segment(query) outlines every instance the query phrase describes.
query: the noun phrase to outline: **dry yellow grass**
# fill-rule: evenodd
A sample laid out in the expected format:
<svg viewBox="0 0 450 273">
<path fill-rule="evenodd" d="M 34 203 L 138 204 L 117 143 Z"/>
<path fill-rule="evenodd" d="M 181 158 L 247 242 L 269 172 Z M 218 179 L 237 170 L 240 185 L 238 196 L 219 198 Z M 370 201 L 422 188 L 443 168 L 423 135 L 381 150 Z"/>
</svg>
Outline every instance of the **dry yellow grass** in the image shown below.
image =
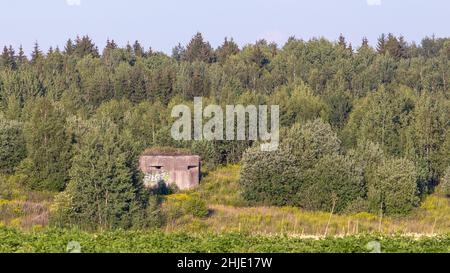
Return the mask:
<svg viewBox="0 0 450 273">
<path fill-rule="evenodd" d="M 234 165 L 224 167 L 210 173 L 203 181 L 196 193 L 201 195 L 208 202 L 211 214 L 208 218 L 198 219 L 191 217 L 182 217 L 166 227 L 166 230 L 203 231 L 217 232 L 232 231 L 250 232 L 256 234 L 285 234 L 293 236 L 317 236 L 328 235 L 341 236 L 365 233 L 380 232 L 388 234 L 438 234 L 450 232 L 450 206 L 448 198 L 435 195 L 428 196 L 423 202 L 420 208 L 416 209 L 411 215 L 402 217 L 383 217 L 381 223 L 378 215 L 367 213 L 332 215 L 328 212 L 312 212 L 293 207 L 246 207 L 245 202 L 240 196 L 238 181 L 240 166 Z"/>
</svg>

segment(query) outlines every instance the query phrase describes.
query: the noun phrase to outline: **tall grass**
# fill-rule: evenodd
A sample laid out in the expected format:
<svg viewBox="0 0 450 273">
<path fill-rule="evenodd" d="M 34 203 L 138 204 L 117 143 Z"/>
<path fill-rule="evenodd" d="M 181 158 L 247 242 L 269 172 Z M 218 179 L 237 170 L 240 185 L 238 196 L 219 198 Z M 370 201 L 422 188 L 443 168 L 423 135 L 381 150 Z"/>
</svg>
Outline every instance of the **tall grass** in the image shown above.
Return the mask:
<svg viewBox="0 0 450 273">
<path fill-rule="evenodd" d="M 343 214 L 333 215 L 330 219 L 330 212 L 313 212 L 294 207 L 251 207 L 242 199 L 239 184 L 239 173 L 240 169 L 237 164 L 220 168 L 212 172 L 203 180 L 198 190 L 185 193 L 183 194 L 199 194 L 208 204 L 211 212 L 209 217 L 202 219 L 186 216 L 174 220 L 165 229 L 169 231 L 225 232 L 249 232 L 253 234 L 287 234 L 295 236 L 323 236 L 327 235 L 340 236 L 354 235 L 363 233 L 408 234 L 440 234 L 450 232 L 450 206 L 449 199 L 443 196 L 431 195 L 424 200 L 421 207 L 416 209 L 411 215 L 399 217 L 385 217 L 365 212 L 350 214 Z"/>
</svg>

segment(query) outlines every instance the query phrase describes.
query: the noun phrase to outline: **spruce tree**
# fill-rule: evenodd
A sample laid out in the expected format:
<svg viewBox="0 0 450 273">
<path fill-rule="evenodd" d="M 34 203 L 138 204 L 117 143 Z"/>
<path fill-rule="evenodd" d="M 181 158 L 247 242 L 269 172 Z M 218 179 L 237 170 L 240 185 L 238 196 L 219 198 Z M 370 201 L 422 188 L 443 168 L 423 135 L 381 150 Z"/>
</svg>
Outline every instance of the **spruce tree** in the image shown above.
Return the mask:
<svg viewBox="0 0 450 273">
<path fill-rule="evenodd" d="M 238 46 L 234 41 L 232 37 L 229 41 L 228 38 L 225 38 L 224 42 L 223 43 L 216 51 L 217 58 L 220 63 L 224 63 L 228 58 L 229 57 L 238 53 L 239 53 L 239 48 Z"/>
<path fill-rule="evenodd" d="M 39 47 L 39 45 L 37 41 L 36 41 L 34 45 L 33 52 L 32 50 L 31 57 L 31 63 L 36 64 L 42 57 L 43 59 L 43 54 Z"/>
<path fill-rule="evenodd" d="M 346 49 L 347 47 L 347 43 L 345 38 L 342 33 L 341 33 L 338 39 L 338 45 L 343 48 Z"/>
<path fill-rule="evenodd" d="M 117 126 L 106 119 L 92 121 L 87 130 L 82 136 L 76 148 L 76 154 L 73 159 L 73 163 L 70 173 L 70 182 L 68 188 L 68 192 L 72 197 L 73 212 L 71 216 L 72 220 L 79 225 L 94 228 L 108 229 L 115 228 L 130 228 L 134 223 L 135 217 L 144 206 L 141 196 L 142 187 L 136 174 L 137 165 L 127 138 L 120 134 Z"/>
<path fill-rule="evenodd" d="M 28 60 L 24 52 L 22 45 L 20 45 L 19 48 L 18 56 L 17 57 L 17 61 L 19 65 L 20 66 L 26 64 Z"/>
<path fill-rule="evenodd" d="M 189 44 L 188 44 L 186 48 L 186 52 L 184 58 L 187 61 L 192 62 L 197 61 L 204 62 L 208 63 L 213 62 L 213 51 L 210 44 L 209 43 L 204 41 L 202 34 L 198 32 L 191 40 Z"/>
<path fill-rule="evenodd" d="M 386 37 L 384 33 L 378 38 L 378 40 L 377 44 L 376 49 L 379 54 L 385 54 L 386 52 Z"/>
<path fill-rule="evenodd" d="M 64 54 L 69 56 L 73 54 L 75 49 L 75 47 L 72 40 L 70 38 L 66 43 L 64 50 Z"/>
<path fill-rule="evenodd" d="M 145 57 L 145 51 L 144 49 L 139 42 L 139 41 L 138 42 L 137 39 L 133 45 L 133 51 L 135 56 L 138 57 Z"/>
</svg>

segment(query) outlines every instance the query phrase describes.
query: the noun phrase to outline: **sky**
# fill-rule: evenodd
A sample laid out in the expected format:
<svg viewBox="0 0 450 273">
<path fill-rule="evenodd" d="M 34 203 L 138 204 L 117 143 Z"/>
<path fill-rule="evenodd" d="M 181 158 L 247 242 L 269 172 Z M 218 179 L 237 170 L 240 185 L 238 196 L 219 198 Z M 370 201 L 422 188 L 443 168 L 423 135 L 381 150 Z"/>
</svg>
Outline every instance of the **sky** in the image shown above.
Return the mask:
<svg viewBox="0 0 450 273">
<path fill-rule="evenodd" d="M 172 48 L 179 43 L 186 44 L 196 32 L 201 32 L 214 48 L 219 46 L 226 37 L 233 37 L 236 42 L 242 46 L 262 38 L 283 45 L 290 36 L 307 40 L 313 37 L 323 37 L 336 41 L 341 32 L 356 47 L 360 45 L 362 37 L 367 37 L 373 46 L 381 33 L 392 33 L 405 36 L 408 41 L 420 42 L 425 36 L 450 37 L 450 0 L 444 0 L 219 0 L 0 0 L 0 46 L 12 44 L 15 48 L 22 44 L 26 52 L 30 52 L 36 40 L 43 49 L 58 46 L 62 49 L 68 38 L 85 35 L 89 35 L 100 48 L 104 46 L 107 39 L 114 39 L 121 47 L 138 39 L 145 48 L 152 47 L 153 50 L 170 53 Z"/>
</svg>

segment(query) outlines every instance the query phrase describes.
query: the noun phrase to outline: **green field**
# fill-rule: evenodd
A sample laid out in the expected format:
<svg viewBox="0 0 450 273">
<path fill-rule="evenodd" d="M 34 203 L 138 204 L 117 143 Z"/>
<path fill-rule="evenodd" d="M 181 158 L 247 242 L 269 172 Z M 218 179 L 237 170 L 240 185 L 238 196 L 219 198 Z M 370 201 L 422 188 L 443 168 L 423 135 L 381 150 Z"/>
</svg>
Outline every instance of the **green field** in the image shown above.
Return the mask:
<svg viewBox="0 0 450 273">
<path fill-rule="evenodd" d="M 2 227 L 0 231 L 0 252 L 53 253 L 67 252 L 67 243 L 75 241 L 80 244 L 82 252 L 93 253 L 183 253 L 261 253 L 271 252 L 308 253 L 363 253 L 377 251 L 376 246 L 379 242 L 381 252 L 420 253 L 429 252 L 450 253 L 450 235 L 443 235 L 432 237 L 423 237 L 419 238 L 400 236 L 382 236 L 370 235 L 350 236 L 341 238 L 331 237 L 320 239 L 283 236 L 253 236 L 241 233 L 226 233 L 220 234 L 206 233 L 202 234 L 170 233 L 159 231 L 116 231 L 97 233 L 89 233 L 73 230 L 64 230 L 50 229 L 45 231 L 29 232 L 24 232 L 14 229 Z"/>
</svg>

